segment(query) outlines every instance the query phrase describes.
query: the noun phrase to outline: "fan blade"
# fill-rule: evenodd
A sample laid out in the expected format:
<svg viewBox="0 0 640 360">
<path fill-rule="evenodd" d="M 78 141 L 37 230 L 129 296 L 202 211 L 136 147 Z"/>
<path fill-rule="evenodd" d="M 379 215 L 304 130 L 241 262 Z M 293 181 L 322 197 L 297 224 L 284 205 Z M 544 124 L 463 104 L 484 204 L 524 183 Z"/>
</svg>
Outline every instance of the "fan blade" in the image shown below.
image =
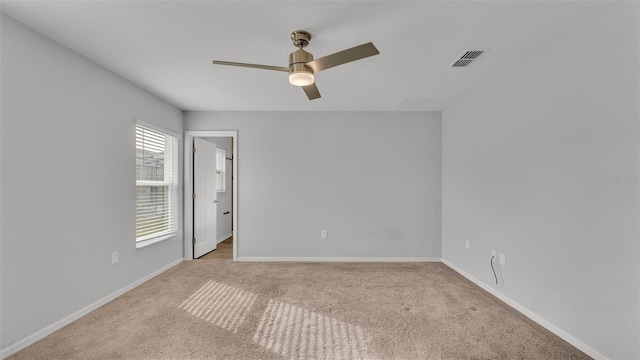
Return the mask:
<svg viewBox="0 0 640 360">
<path fill-rule="evenodd" d="M 309 99 L 310 100 L 316 99 L 321 97 L 321 96 L 317 87 L 315 83 L 312 84 L 307 86 L 302 87 L 304 91 Z"/>
<path fill-rule="evenodd" d="M 289 72 L 289 68 L 288 67 L 284 67 L 265 65 L 254 64 L 244 63 L 233 62 L 223 61 L 213 60 L 213 64 L 222 65 L 236 66 L 262 69 L 278 71 Z"/>
<path fill-rule="evenodd" d="M 371 56 L 379 54 L 379 52 L 375 46 L 370 42 L 365 44 L 364 44 L 338 52 L 306 63 L 306 65 L 315 72 L 318 72 L 336 66 Z"/>
</svg>

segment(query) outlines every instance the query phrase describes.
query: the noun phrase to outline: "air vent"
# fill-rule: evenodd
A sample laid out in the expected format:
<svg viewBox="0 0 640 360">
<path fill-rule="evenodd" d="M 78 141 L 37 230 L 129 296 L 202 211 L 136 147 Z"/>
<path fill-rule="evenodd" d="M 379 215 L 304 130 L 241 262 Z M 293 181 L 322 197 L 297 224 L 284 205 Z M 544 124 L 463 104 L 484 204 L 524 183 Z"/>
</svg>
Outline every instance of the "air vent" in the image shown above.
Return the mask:
<svg viewBox="0 0 640 360">
<path fill-rule="evenodd" d="M 458 59 L 453 65 L 452 63 L 452 67 L 465 67 L 471 64 L 472 60 L 464 59 Z"/>
<path fill-rule="evenodd" d="M 484 53 L 484 50 L 468 50 L 461 56 L 452 63 L 451 67 L 466 67 L 468 66 L 481 55 Z"/>
<path fill-rule="evenodd" d="M 461 55 L 461 59 L 475 59 L 479 57 L 484 51 L 480 50 L 473 50 L 471 51 L 467 51 L 462 57 Z"/>
</svg>

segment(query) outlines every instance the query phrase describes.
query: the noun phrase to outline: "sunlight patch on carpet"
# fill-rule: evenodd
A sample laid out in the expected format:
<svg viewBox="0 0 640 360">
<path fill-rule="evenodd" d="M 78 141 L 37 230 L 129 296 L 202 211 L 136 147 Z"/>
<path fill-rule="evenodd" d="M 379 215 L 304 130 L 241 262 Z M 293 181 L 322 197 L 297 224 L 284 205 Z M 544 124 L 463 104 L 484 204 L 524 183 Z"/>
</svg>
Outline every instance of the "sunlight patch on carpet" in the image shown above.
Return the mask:
<svg viewBox="0 0 640 360">
<path fill-rule="evenodd" d="M 364 332 L 361 327 L 284 302 L 271 299 L 261 319 L 253 340 L 257 344 L 286 357 L 293 359 L 365 359 L 367 355 L 367 347 L 368 337 Z"/>
<path fill-rule="evenodd" d="M 256 294 L 211 280 L 208 282 L 182 303 L 179 308 L 184 310 L 204 320 L 229 331 L 237 334 L 238 329 L 251 309 L 257 297 Z"/>
</svg>

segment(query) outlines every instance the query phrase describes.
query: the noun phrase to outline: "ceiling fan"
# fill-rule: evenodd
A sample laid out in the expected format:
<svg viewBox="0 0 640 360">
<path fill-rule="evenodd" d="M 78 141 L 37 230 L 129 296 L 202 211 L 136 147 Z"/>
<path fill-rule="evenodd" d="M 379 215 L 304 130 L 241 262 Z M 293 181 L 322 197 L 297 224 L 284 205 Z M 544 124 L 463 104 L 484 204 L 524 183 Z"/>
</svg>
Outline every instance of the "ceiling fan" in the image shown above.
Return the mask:
<svg viewBox="0 0 640 360">
<path fill-rule="evenodd" d="M 294 45 L 299 49 L 289 54 L 289 67 L 284 67 L 243 63 L 213 60 L 213 64 L 246 67 L 278 71 L 289 72 L 289 82 L 293 85 L 302 87 L 310 101 L 321 97 L 315 82 L 314 73 L 336 66 L 371 56 L 379 54 L 379 52 L 371 42 L 354 47 L 314 60 L 313 55 L 303 49 L 308 45 L 312 35 L 308 31 L 297 30 L 291 33 L 291 37 Z"/>
</svg>

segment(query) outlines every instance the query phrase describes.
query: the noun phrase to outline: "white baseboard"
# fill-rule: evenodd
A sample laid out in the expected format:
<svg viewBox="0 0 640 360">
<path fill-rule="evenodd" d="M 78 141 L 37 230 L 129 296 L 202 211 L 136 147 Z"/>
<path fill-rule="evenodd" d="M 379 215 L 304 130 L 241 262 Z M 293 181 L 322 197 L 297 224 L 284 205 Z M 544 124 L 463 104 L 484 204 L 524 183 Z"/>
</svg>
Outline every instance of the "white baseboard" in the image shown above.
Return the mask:
<svg viewBox="0 0 640 360">
<path fill-rule="evenodd" d="M 230 233 L 228 234 L 227 234 L 217 239 L 217 243 L 219 243 L 223 241 L 228 239 L 228 238 L 232 237 L 232 235 L 234 234 Z"/>
<path fill-rule="evenodd" d="M 15 353 L 36 342 L 78 319 L 119 296 L 142 284 L 147 281 L 173 267 L 181 263 L 184 259 L 180 258 L 144 277 L 112 293 L 60 320 L 0 350 L 0 359 L 3 359 Z"/>
<path fill-rule="evenodd" d="M 238 257 L 237 261 L 256 262 L 440 262 L 442 258 L 418 257 L 412 257 L 408 258 L 402 257 L 398 258 L 394 257 L 393 258 L 387 257 Z"/>
<path fill-rule="evenodd" d="M 608 358 L 581 341 L 571 335 L 545 319 L 536 314 L 532 311 L 506 296 L 492 287 L 481 281 L 465 271 L 449 262 L 445 259 L 441 259 L 443 263 L 469 280 L 475 284 L 493 295 L 527 317 L 553 333 L 578 349 L 595 359 L 607 360 Z"/>
</svg>

